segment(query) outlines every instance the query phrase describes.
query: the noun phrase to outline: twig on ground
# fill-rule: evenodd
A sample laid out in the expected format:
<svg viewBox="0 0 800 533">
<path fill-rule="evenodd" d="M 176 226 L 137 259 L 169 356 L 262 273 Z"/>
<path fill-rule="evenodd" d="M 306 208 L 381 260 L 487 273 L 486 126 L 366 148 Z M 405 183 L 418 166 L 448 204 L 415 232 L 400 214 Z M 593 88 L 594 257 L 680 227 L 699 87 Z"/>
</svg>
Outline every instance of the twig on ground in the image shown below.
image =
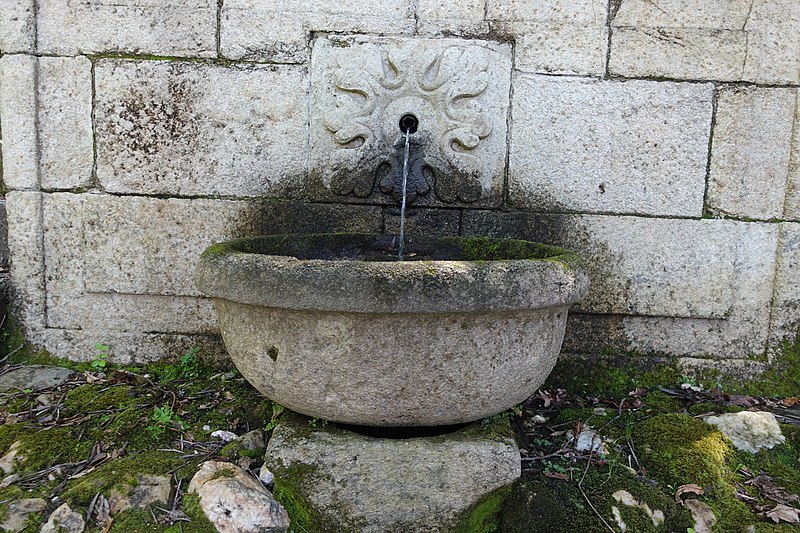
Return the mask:
<svg viewBox="0 0 800 533">
<path fill-rule="evenodd" d="M 594 451 L 590 450 L 590 457 L 587 463 L 582 476 L 578 483 L 579 490 L 587 503 L 595 514 L 608 529 L 613 533 L 619 533 L 614 529 L 612 528 L 595 507 L 583 489 L 582 485 L 588 472 L 588 470 L 591 464 L 591 457 Z"/>
</svg>

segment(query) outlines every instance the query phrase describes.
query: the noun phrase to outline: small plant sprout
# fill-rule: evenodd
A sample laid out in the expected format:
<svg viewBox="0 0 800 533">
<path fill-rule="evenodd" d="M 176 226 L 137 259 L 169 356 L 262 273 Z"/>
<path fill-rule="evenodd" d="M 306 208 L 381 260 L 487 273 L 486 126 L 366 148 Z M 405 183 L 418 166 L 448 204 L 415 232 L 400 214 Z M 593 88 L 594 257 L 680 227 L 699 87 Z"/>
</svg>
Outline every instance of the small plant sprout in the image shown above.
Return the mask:
<svg viewBox="0 0 800 533">
<path fill-rule="evenodd" d="M 161 407 L 155 407 L 151 419 L 152 424 L 148 425 L 146 428 L 153 438 L 153 439 L 157 439 L 163 435 L 169 426 L 176 426 L 180 429 L 183 429 L 183 424 L 174 412 L 169 404 L 167 404 Z"/>
<path fill-rule="evenodd" d="M 91 366 L 94 370 L 99 372 L 104 370 L 107 364 L 109 355 L 110 346 L 100 343 L 96 343 L 95 348 L 97 351 L 92 358 L 91 362 Z"/>
</svg>

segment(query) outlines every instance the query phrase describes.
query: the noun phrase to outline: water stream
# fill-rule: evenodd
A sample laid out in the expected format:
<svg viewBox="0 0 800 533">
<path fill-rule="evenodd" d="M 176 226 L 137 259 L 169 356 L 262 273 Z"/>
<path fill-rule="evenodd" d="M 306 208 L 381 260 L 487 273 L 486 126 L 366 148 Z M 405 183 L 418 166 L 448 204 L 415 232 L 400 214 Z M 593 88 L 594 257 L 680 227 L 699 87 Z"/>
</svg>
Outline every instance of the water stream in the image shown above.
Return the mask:
<svg viewBox="0 0 800 533">
<path fill-rule="evenodd" d="M 403 169 L 402 174 L 402 197 L 400 213 L 400 227 L 398 253 L 399 260 L 403 261 L 404 243 L 404 231 L 406 207 L 407 191 L 408 166 L 411 129 L 407 128 L 404 133 L 405 138 L 404 143 Z"/>
</svg>

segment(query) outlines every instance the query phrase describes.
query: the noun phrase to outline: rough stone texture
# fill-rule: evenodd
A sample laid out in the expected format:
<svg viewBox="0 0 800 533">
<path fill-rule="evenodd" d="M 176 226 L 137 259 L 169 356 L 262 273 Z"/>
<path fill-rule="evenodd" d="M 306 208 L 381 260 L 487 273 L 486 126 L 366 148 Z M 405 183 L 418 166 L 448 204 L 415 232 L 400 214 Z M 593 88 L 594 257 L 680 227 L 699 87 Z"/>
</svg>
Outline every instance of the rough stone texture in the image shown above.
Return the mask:
<svg viewBox="0 0 800 533">
<path fill-rule="evenodd" d="M 133 486 L 125 485 L 119 490 L 112 490 L 109 496 L 110 513 L 114 514 L 129 509 L 144 509 L 151 505 L 159 503 L 164 506 L 170 502 L 172 490 L 171 478 L 167 476 L 137 474 L 137 483 Z"/>
<path fill-rule="evenodd" d="M 288 513 L 264 486 L 241 468 L 231 463 L 207 461 L 200 468 L 191 481 L 188 489 L 189 493 L 197 493 L 200 499 L 200 505 L 204 513 L 220 533 L 285 533 L 290 525 Z"/>
<path fill-rule="evenodd" d="M 198 288 L 213 297 L 229 355 L 248 381 L 270 398 L 298 412 L 335 421 L 367 425 L 444 425 L 471 421 L 497 413 L 525 399 L 541 384 L 553 366 L 561 345 L 568 306 L 586 293 L 586 276 L 579 267 L 574 270 L 552 260 L 378 262 L 299 260 L 293 257 L 238 253 L 234 250 L 210 252 L 202 257 L 197 270 Z"/>
<path fill-rule="evenodd" d="M 0 5 L 0 53 L 34 53 L 35 37 L 35 5 L 34 0 L 4 0 Z"/>
<path fill-rule="evenodd" d="M 27 519 L 30 514 L 43 512 L 47 506 L 47 502 L 40 498 L 23 499 L 7 504 L 7 509 L 5 519 L 0 525 L 0 529 L 8 533 L 17 533 L 23 530 L 26 526 Z"/>
<path fill-rule="evenodd" d="M 234 68 L 198 63 L 162 61 L 102 60 L 96 66 L 97 176 L 106 191 L 141 194 L 262 196 L 290 194 L 304 183 L 307 148 L 306 81 L 304 69 L 297 67 L 251 66 Z"/>
<path fill-rule="evenodd" d="M 159 0 L 95 0 L 79 2 L 68 0 L 38 0 L 38 52 L 47 54 L 72 55 L 83 53 L 121 52 L 146 55 L 150 54 L 168 56 L 212 57 L 216 55 L 216 20 L 217 2 L 213 0 L 188 0 L 166 4 Z"/>
<path fill-rule="evenodd" d="M 742 80 L 760 83 L 797 83 L 800 79 L 800 56 L 797 52 L 800 41 L 800 5 L 792 0 L 744 0 L 701 2 L 678 0 L 663 5 L 645 0 L 625 0 L 611 23 L 613 28 L 610 64 L 611 73 L 627 76 L 652 76 L 691 79 Z"/>
<path fill-rule="evenodd" d="M 11 474 L 15 470 L 18 463 L 24 463 L 25 457 L 20 454 L 18 449 L 20 445 L 20 441 L 15 441 L 5 452 L 3 456 L 0 459 L 0 469 L 6 474 Z M 6 386 L 0 390 L 7 390 Z"/>
<path fill-rule="evenodd" d="M 203 346 L 203 357 L 216 357 L 223 354 L 211 301 L 190 296 L 164 295 L 174 293 L 198 294 L 193 281 L 194 265 L 202 249 L 216 240 L 252 234 L 321 231 L 379 232 L 383 224 L 379 207 L 273 202 L 136 198 L 89 194 L 54 193 L 44 195 L 44 211 L 39 215 L 40 194 L 12 192 L 8 199 L 15 294 L 28 313 L 29 338 L 56 354 L 76 360 L 91 360 L 97 342 L 111 345 L 113 361 L 145 361 L 183 354 L 190 346 Z M 43 306 L 45 275 L 47 280 L 47 314 Z M 40 245 L 43 239 L 48 264 L 44 265 Z M 49 328 L 65 328 L 43 330 L 45 317 Z M 38 221 L 43 218 L 43 233 Z"/>
<path fill-rule="evenodd" d="M 36 129 L 36 81 L 38 65 L 38 59 L 30 56 L 20 55 L 7 55 L 0 58 L 0 119 L 2 123 L 2 159 L 3 183 L 10 189 L 37 189 L 39 184 L 38 167 L 38 135 Z"/>
<path fill-rule="evenodd" d="M 68 504 L 64 503 L 55 510 L 50 516 L 48 520 L 41 528 L 40 533 L 82 533 L 86 526 L 85 522 L 80 514 L 72 510 Z"/>
<path fill-rule="evenodd" d="M 217 334 L 211 335 L 172 333 L 132 332 L 115 330 L 101 325 L 93 328 L 81 330 L 72 329 L 50 328 L 28 332 L 28 336 L 33 343 L 46 347 L 49 352 L 74 361 L 90 361 L 97 352 L 96 346 L 99 342 L 110 346 L 109 361 L 115 364 L 144 363 L 167 359 L 175 359 L 185 354 L 191 349 L 199 349 L 200 358 L 212 364 L 230 365 L 222 340 Z"/>
<path fill-rule="evenodd" d="M 789 172 L 787 186 L 787 195 L 784 208 L 784 219 L 800 221 L 800 89 L 796 93 L 794 126 L 792 137 L 792 143 L 789 167 Z"/>
<path fill-rule="evenodd" d="M 607 3 L 601 0 L 513 0 L 487 2 L 487 16 L 494 30 L 516 39 L 516 50 L 515 67 L 523 71 L 532 72 L 602 76 L 605 72 L 608 41 L 607 18 Z"/>
<path fill-rule="evenodd" d="M 233 59 L 256 60 L 297 63 L 308 60 L 310 32 L 321 32 L 397 34 L 412 34 L 415 27 L 412 1 L 408 0 L 389 2 L 378 0 L 348 0 L 325 4 L 322 10 L 318 2 L 307 0 L 228 0 L 223 5 L 221 15 L 221 48 L 223 56 Z"/>
<path fill-rule="evenodd" d="M 8 219 L 9 247 L 11 259 L 11 272 L 13 300 L 16 316 L 27 329 L 29 334 L 44 326 L 45 316 L 44 259 L 42 244 L 43 232 L 41 221 L 42 215 L 42 194 L 37 192 L 11 191 L 6 197 L 6 206 Z"/>
<path fill-rule="evenodd" d="M 773 341 L 777 343 L 786 340 L 794 341 L 800 331 L 800 223 L 782 223 L 780 227 L 780 238 L 778 246 L 776 275 L 772 314 L 771 332 Z"/>
<path fill-rule="evenodd" d="M 459 515 L 490 492 L 513 482 L 520 476 L 519 451 L 512 438 L 491 436 L 477 425 L 465 430 L 434 437 L 399 439 L 375 438 L 342 430 L 331 424 L 320 430 L 309 430 L 308 419 L 284 414 L 268 445 L 265 463 L 275 474 L 277 486 L 284 485 L 301 494 L 321 516 L 325 531 L 352 531 L 390 533 L 432 531 L 455 531 Z"/>
<path fill-rule="evenodd" d="M 8 267 L 9 261 L 8 236 L 8 227 L 6 209 L 6 202 L 4 197 L 0 197 L 0 270 L 4 270 Z"/>
<path fill-rule="evenodd" d="M 368 201 L 397 205 L 401 196 L 403 135 L 398 124 L 402 116 L 410 113 L 420 119 L 418 128 L 411 138 L 408 181 L 409 202 L 418 205 L 464 204 L 477 205 L 498 205 L 502 199 L 511 58 L 510 47 L 487 41 L 444 39 L 353 38 L 320 39 L 315 43 L 312 61 L 312 107 L 310 181 L 311 194 L 320 199 L 340 201 Z"/>
<path fill-rule="evenodd" d="M 67 58 L 43 57 L 39 59 L 38 89 L 40 145 L 40 178 L 42 189 L 67 189 L 90 184 L 94 161 L 92 119 L 92 86 L 91 63 L 86 57 Z"/>
<path fill-rule="evenodd" d="M 792 132 L 795 115 L 796 90 L 729 87 L 720 90 L 717 100 L 717 110 L 712 145 L 712 152 L 707 198 L 708 204 L 713 213 L 760 219 L 782 218 L 786 195 Z"/>
<path fill-rule="evenodd" d="M 731 358 L 763 353 L 767 343 L 778 231 L 774 225 L 716 220 L 671 220 L 628 217 L 510 214 L 483 212 L 465 212 L 463 223 L 464 235 L 484 234 L 535 240 L 571 247 L 586 257 L 591 280 L 590 291 L 581 308 L 595 314 L 571 314 L 564 349 L 597 353 L 607 349 L 688 356 Z"/>
<path fill-rule="evenodd" d="M 712 86 L 707 84 L 680 84 L 644 81 L 615 82 L 522 75 L 517 77 L 514 94 L 512 137 L 509 164 L 509 194 L 513 205 L 543 210 L 686 216 L 700 216 L 702 212 L 712 105 Z"/>
<path fill-rule="evenodd" d="M 487 33 L 490 25 L 484 20 L 485 10 L 485 0 L 418 0 L 416 8 L 417 32 L 424 35 L 448 36 L 457 35 L 478 35 Z"/>
<path fill-rule="evenodd" d="M 35 392 L 40 390 L 58 386 L 66 382 L 69 377 L 75 373 L 72 370 L 61 367 L 38 365 L 27 365 L 25 366 L 0 375 L 0 390 L 3 391 L 10 389 L 30 389 Z"/>
<path fill-rule="evenodd" d="M 705 417 L 706 422 L 715 426 L 730 439 L 732 444 L 738 449 L 752 453 L 757 453 L 762 450 L 769 449 L 781 444 L 786 440 L 774 415 L 769 412 L 757 412 L 744 411 L 735 413 L 726 413 L 716 416 Z"/>
<path fill-rule="evenodd" d="M 586 259 L 591 281 L 589 294 L 579 305 L 579 309 L 585 312 L 684 317 L 721 318 L 730 311 L 732 303 L 732 287 L 735 280 L 734 267 L 737 256 L 737 225 L 733 222 L 726 222 L 581 215 L 522 215 L 517 217 L 517 224 L 508 224 L 509 230 L 499 235 L 557 244 L 575 250 Z M 480 214 L 465 213 L 464 234 L 479 235 L 492 230 Z"/>
<path fill-rule="evenodd" d="M 416 210 L 407 210 L 404 233 L 409 236 L 417 235 L 434 236 L 459 236 L 460 224 L 460 213 L 455 210 L 421 209 Z M 394 210 L 384 212 L 384 233 L 399 235 L 400 225 L 400 214 Z"/>
</svg>

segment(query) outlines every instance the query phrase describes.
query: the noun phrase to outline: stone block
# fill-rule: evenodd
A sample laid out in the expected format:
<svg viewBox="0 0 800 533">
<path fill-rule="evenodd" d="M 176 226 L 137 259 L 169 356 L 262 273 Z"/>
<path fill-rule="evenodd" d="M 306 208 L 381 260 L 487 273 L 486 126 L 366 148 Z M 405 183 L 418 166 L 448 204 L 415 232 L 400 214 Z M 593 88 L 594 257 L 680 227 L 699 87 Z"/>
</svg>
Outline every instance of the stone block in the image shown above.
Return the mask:
<svg viewBox="0 0 800 533">
<path fill-rule="evenodd" d="M 221 12 L 221 50 L 224 57 L 244 60 L 298 63 L 305 62 L 309 55 L 310 32 L 374 33 L 383 34 L 412 34 L 415 28 L 414 9 L 411 0 L 388 2 L 380 0 L 348 0 L 324 4 L 307 0 L 228 0 L 223 4 Z"/>
<path fill-rule="evenodd" d="M 519 238 L 563 246 L 577 252 L 587 260 L 591 281 L 589 294 L 574 310 L 578 312 L 665 317 L 723 318 L 729 315 L 734 304 L 734 284 L 742 284 L 736 275 L 737 265 L 754 245 L 755 238 L 744 238 L 738 222 L 715 220 L 686 220 L 586 215 L 535 215 L 523 213 L 504 214 L 484 212 L 464 212 L 463 231 L 464 235 L 487 235 Z M 775 255 L 759 245 L 757 251 L 765 253 L 765 260 Z"/>
<path fill-rule="evenodd" d="M 800 83 L 800 13 L 800 4 L 794 0 L 753 0 L 751 12 L 744 27 L 748 40 L 747 55 L 744 62 L 742 79 L 756 83 L 795 84 Z"/>
<path fill-rule="evenodd" d="M 409 113 L 420 119 L 418 129 L 411 137 L 408 181 L 409 205 L 499 205 L 502 199 L 506 151 L 506 130 L 511 67 L 510 46 L 479 40 L 349 37 L 345 38 L 320 38 L 315 42 L 312 60 L 312 109 L 318 110 L 311 118 L 310 195 L 319 200 L 399 204 L 402 179 L 403 134 L 399 126 L 400 118 Z"/>
<path fill-rule="evenodd" d="M 11 190 L 23 189 L 34 190 L 39 187 L 38 158 L 38 136 L 36 128 L 36 81 L 38 65 L 38 58 L 25 55 L 6 55 L 0 58 L 0 122 L 2 122 L 2 159 L 3 183 Z"/>
<path fill-rule="evenodd" d="M 378 207 L 269 202 L 254 206 L 245 202 L 203 200 L 167 200 L 64 193 L 44 195 L 43 221 L 47 295 L 47 326 L 71 329 L 89 328 L 123 332 L 173 332 L 207 334 L 216 332 L 216 318 L 210 301 L 192 296 L 198 294 L 194 286 L 194 264 L 205 246 L 214 241 L 257 233 L 331 231 L 380 232 L 382 225 L 381 211 Z"/>
<path fill-rule="evenodd" d="M 521 75 L 516 78 L 513 104 L 513 122 L 509 163 L 509 193 L 511 202 L 516 206 L 546 211 L 570 211 L 700 217 L 702 213 L 712 108 L 712 86 L 708 84 L 692 84 L 640 81 L 615 82 L 571 78 Z"/>
<path fill-rule="evenodd" d="M 712 143 L 710 172 L 707 194 L 707 205 L 716 214 L 762 219 L 782 218 L 783 214 L 789 168 L 789 159 L 797 93 L 796 89 L 775 89 L 729 87 L 720 89 Z"/>
<path fill-rule="evenodd" d="M 601 0 L 486 0 L 486 15 L 489 20 L 514 21 L 531 21 L 570 24 L 580 24 L 593 23 L 599 21 L 605 23 L 607 15 L 607 3 Z"/>
<path fill-rule="evenodd" d="M 109 346 L 108 357 L 110 363 L 117 364 L 144 363 L 157 361 L 170 358 L 174 360 L 185 354 L 192 348 L 200 349 L 197 357 L 212 364 L 231 366 L 221 339 L 218 335 L 187 335 L 179 333 L 170 334 L 158 333 L 123 332 L 107 329 L 73 329 L 47 328 L 27 332 L 29 338 L 34 344 L 44 347 L 53 355 L 75 361 L 90 361 L 98 352 L 96 345 L 100 343 Z"/>
<path fill-rule="evenodd" d="M 800 223 L 782 223 L 780 227 L 780 239 L 778 247 L 777 268 L 772 313 L 772 340 L 776 343 L 786 340 L 794 341 L 800 332 Z"/>
<path fill-rule="evenodd" d="M 519 451 L 511 436 L 492 435 L 479 423 L 460 431 L 418 438 L 377 438 L 348 431 L 332 424 L 320 429 L 309 429 L 309 419 L 288 412 L 282 418 L 267 446 L 265 464 L 275 475 L 276 490 L 283 488 L 301 496 L 314 510 L 322 531 L 358 531 L 366 533 L 388 532 L 457 531 L 460 519 L 467 510 L 491 492 L 514 482 L 520 475 Z"/>
<path fill-rule="evenodd" d="M 73 58 L 55 57 L 43 57 L 39 59 L 38 92 L 38 121 L 40 144 L 40 173 L 41 187 L 45 189 L 69 189 L 88 185 L 91 181 L 94 162 L 92 118 L 92 84 L 91 63 L 86 57 Z"/>
<path fill-rule="evenodd" d="M 576 1 L 554 0 L 537 1 L 531 0 L 518 0 L 504 1 L 488 0 L 487 5 L 487 15 L 493 30 L 516 39 L 515 68 L 528 72 L 602 76 L 605 72 L 608 38 L 606 3 L 598 0 L 580 0 Z"/>
<path fill-rule="evenodd" d="M 488 33 L 489 25 L 485 18 L 485 0 L 457 0 L 453 1 L 439 0 L 419 0 L 416 7 L 417 33 L 424 35 L 451 36 L 463 35 L 468 36 L 482 35 Z"/>
<path fill-rule="evenodd" d="M 535 23 L 505 23 L 492 25 L 506 34 L 514 35 L 516 40 L 515 68 L 521 71 L 538 73 L 601 76 L 605 74 L 608 43 L 608 31 L 604 17 L 586 25 L 571 24 L 557 25 L 542 25 Z"/>
<path fill-rule="evenodd" d="M 762 356 L 768 346 L 770 307 L 775 276 L 776 247 L 778 230 L 774 224 L 716 221 L 706 221 L 710 224 L 734 224 L 735 232 L 727 238 L 735 240 L 736 252 L 734 279 L 730 293 L 722 296 L 732 302 L 729 312 L 721 317 L 712 319 L 625 315 L 571 314 L 563 349 L 597 354 L 608 350 L 627 351 L 683 357 L 688 366 L 695 368 L 708 366 L 756 376 L 757 365 L 742 363 L 743 359 Z M 721 363 L 723 359 L 739 360 L 728 365 Z"/>
<path fill-rule="evenodd" d="M 213 200 L 162 199 L 139 197 L 121 197 L 98 195 L 85 195 L 82 199 L 84 252 L 84 281 L 87 292 L 188 296 L 200 296 L 194 285 L 194 267 L 202 251 L 212 243 L 250 234 L 258 210 L 255 206 L 243 201 Z"/>
<path fill-rule="evenodd" d="M 711 80 L 734 81 L 741 78 L 743 63 L 747 50 L 747 38 L 743 32 L 723 30 L 716 31 L 678 28 L 617 27 L 612 29 L 611 50 L 609 61 L 609 70 L 612 74 L 627 77 L 663 77 L 690 80 Z"/>
<path fill-rule="evenodd" d="M 0 53 L 4 54 L 13 53 L 34 53 L 36 27 L 35 14 L 35 0 L 4 0 L 0 5 Z"/>
<path fill-rule="evenodd" d="M 68 55 L 119 52 L 134 54 L 191 57 L 216 57 L 217 5 L 216 0 L 191 0 L 169 3 L 158 0 L 92 0 L 80 2 L 69 0 L 38 0 L 38 52 L 48 54 Z"/>
<path fill-rule="evenodd" d="M 47 311 L 47 326 L 53 328 L 78 329 L 86 328 L 131 333 L 146 331 L 151 332 L 216 333 L 216 318 L 210 301 L 194 297 L 128 294 L 124 287 L 107 286 L 105 291 L 97 291 L 90 279 L 87 288 L 86 265 L 114 254 L 112 249 L 97 249 L 85 241 L 87 218 L 92 219 L 91 211 L 106 212 L 106 202 L 111 202 L 122 210 L 126 205 L 133 209 L 140 208 L 139 215 L 152 216 L 147 207 L 116 197 L 57 193 L 43 196 L 43 227 L 44 253 L 46 258 L 45 275 Z M 166 250 L 164 260 L 192 265 L 196 257 L 181 257 L 179 248 L 173 255 Z M 119 244 L 129 238 L 121 227 L 115 241 L 105 241 L 104 245 L 127 248 Z M 127 252 L 145 256 L 149 249 L 139 248 Z M 131 218 L 137 218 L 137 212 L 131 212 Z M 158 276 L 159 272 L 151 272 L 151 276 Z M 133 271 L 124 274 L 134 275 Z"/>
<path fill-rule="evenodd" d="M 325 233 L 338 232 L 361 233 L 381 233 L 383 226 L 383 214 L 381 208 L 374 206 L 339 204 L 312 203 L 285 201 L 273 201 L 263 204 L 254 222 L 257 228 L 255 234 L 301 233 Z"/>
<path fill-rule="evenodd" d="M 111 192 L 181 195 L 214 195 L 253 196 L 294 194 L 305 180 L 307 126 L 306 71 L 301 67 L 252 65 L 245 67 L 230 67 L 190 62 L 164 61 L 100 60 L 96 67 L 97 178 L 104 189 Z"/>
<path fill-rule="evenodd" d="M 0 272 L 6 269 L 9 263 L 8 234 L 8 223 L 6 209 L 6 202 L 5 197 L 0 197 Z"/>
<path fill-rule="evenodd" d="M 794 126 L 793 130 L 787 184 L 787 194 L 784 207 L 784 218 L 788 220 L 800 220 L 800 89 L 796 93 Z"/>
<path fill-rule="evenodd" d="M 456 210 L 424 209 L 415 210 L 411 209 L 406 214 L 405 227 L 404 231 L 407 236 L 419 235 L 432 236 L 458 236 L 460 229 L 460 211 Z M 400 227 L 400 214 L 393 210 L 384 213 L 384 233 L 399 235 Z"/>
<path fill-rule="evenodd" d="M 11 282 L 13 301 L 15 305 L 15 315 L 28 331 L 43 327 L 45 318 L 44 260 L 42 246 L 43 237 L 41 220 L 42 214 L 42 193 L 30 191 L 12 191 L 6 195 L 6 204 L 8 227 L 8 242 L 11 264 Z"/>
<path fill-rule="evenodd" d="M 612 43 L 609 69 L 614 74 L 632 77 L 651 76 L 685 79 L 733 81 L 741 80 L 762 83 L 797 83 L 800 76 L 800 56 L 797 51 L 800 40 L 800 4 L 791 0 L 745 0 L 698 2 L 679 0 L 662 5 L 644 0 L 629 0 L 622 3 L 612 22 Z"/>
</svg>

